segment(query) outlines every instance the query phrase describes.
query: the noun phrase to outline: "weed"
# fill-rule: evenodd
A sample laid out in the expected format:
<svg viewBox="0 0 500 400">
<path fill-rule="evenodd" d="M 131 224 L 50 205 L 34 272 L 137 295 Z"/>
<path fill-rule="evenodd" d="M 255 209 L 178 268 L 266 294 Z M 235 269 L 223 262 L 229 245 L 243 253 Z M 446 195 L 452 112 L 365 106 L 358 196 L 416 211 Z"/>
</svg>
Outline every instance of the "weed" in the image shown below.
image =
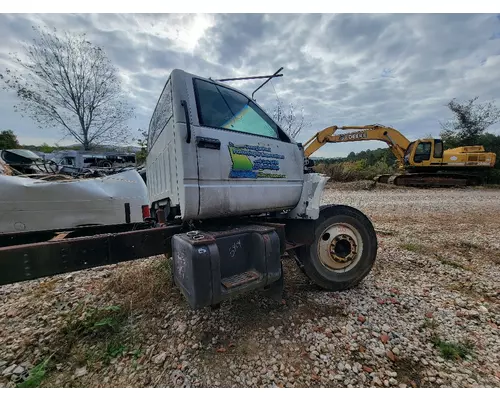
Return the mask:
<svg viewBox="0 0 500 400">
<path fill-rule="evenodd" d="M 469 341 L 462 343 L 457 343 L 445 341 L 441 340 L 438 336 L 433 336 L 431 340 L 434 346 L 438 348 L 445 359 L 452 360 L 456 360 L 463 359 L 467 356 L 472 354 L 473 347 L 473 343 Z"/>
<path fill-rule="evenodd" d="M 122 355 L 128 351 L 128 349 L 123 343 L 116 341 L 110 341 L 107 345 L 106 351 L 106 355 L 111 359 L 115 358 Z"/>
<path fill-rule="evenodd" d="M 433 330 L 437 328 L 438 326 L 438 324 L 436 320 L 432 318 L 427 318 L 426 316 L 424 323 L 422 324 L 422 328 L 430 329 Z"/>
<path fill-rule="evenodd" d="M 125 316 L 120 307 L 118 306 L 94 307 L 88 307 L 85 305 L 79 305 L 75 310 L 68 315 L 68 319 L 63 331 L 65 335 L 71 336 L 76 338 L 80 337 L 106 335 L 116 332 Z"/>
<path fill-rule="evenodd" d="M 408 251 L 415 252 L 421 252 L 423 249 L 422 245 L 413 243 L 405 243 L 401 245 L 401 249 L 402 248 Z"/>
<path fill-rule="evenodd" d="M 30 372 L 28 378 L 24 382 L 17 384 L 17 388 L 36 388 L 40 386 L 42 382 L 45 378 L 48 370 L 48 365 L 51 358 L 50 356 L 43 361 L 35 366 Z"/>
<path fill-rule="evenodd" d="M 141 349 L 137 349 L 135 350 L 130 354 L 132 354 L 132 358 L 135 360 L 137 360 L 142 354 L 142 353 Z"/>
<path fill-rule="evenodd" d="M 140 348 L 135 350 L 131 353 L 128 353 L 132 355 L 132 359 L 131 362 L 132 362 L 132 366 L 136 369 L 138 365 L 138 360 L 142 354 L 142 352 Z"/>
<path fill-rule="evenodd" d="M 451 266 L 455 268 L 464 268 L 464 266 L 451 260 L 449 260 L 439 255 L 436 255 L 437 260 L 442 263 L 442 264 Z"/>
</svg>

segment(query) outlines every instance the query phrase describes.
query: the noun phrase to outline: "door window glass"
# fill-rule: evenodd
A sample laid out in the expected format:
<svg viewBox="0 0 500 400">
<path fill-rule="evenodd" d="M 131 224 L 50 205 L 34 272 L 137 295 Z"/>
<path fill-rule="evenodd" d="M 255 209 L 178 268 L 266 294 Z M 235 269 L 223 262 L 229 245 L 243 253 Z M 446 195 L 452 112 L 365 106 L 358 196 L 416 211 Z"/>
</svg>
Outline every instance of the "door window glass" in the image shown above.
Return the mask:
<svg viewBox="0 0 500 400">
<path fill-rule="evenodd" d="M 418 145 L 415 152 L 415 156 L 414 158 L 415 162 L 420 162 L 424 160 L 430 160 L 431 144 L 430 142 L 422 142 L 418 144 Z"/>
<path fill-rule="evenodd" d="M 434 146 L 434 158 L 442 158 L 443 156 L 443 142 L 439 140 L 436 140 Z"/>
<path fill-rule="evenodd" d="M 215 128 L 219 128 L 263 136 L 278 138 L 279 134 L 277 125 L 253 102 L 243 95 L 237 92 L 212 83 L 196 79 L 195 84 L 197 95 L 197 99 L 199 110 L 199 117 L 201 125 Z"/>
<path fill-rule="evenodd" d="M 74 165 L 74 158 L 69 157 L 65 157 L 65 159 L 64 157 L 61 164 L 64 165 L 68 165 L 70 166 Z"/>
</svg>

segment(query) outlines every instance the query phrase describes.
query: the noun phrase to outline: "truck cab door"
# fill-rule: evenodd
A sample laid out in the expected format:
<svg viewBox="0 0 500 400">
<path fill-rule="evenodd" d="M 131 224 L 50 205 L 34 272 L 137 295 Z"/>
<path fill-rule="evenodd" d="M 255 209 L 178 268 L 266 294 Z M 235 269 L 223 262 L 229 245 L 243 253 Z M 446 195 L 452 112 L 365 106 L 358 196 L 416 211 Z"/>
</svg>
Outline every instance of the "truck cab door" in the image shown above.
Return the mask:
<svg viewBox="0 0 500 400">
<path fill-rule="evenodd" d="M 193 137 L 192 144 L 196 149 L 196 159 L 198 171 L 199 202 L 198 218 L 208 218 L 283 210 L 295 207 L 301 195 L 303 180 L 303 150 L 281 130 L 277 124 L 254 102 L 243 93 L 217 82 L 193 76 L 192 83 L 195 107 L 192 124 Z"/>
</svg>

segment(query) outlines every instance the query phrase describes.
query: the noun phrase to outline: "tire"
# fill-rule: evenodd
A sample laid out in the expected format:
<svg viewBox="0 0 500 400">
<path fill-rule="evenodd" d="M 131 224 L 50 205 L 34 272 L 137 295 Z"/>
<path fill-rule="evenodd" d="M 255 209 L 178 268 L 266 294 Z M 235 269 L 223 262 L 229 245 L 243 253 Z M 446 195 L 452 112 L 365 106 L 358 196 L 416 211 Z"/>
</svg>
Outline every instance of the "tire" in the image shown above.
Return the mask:
<svg viewBox="0 0 500 400">
<path fill-rule="evenodd" d="M 370 220 L 361 211 L 348 206 L 340 205 L 338 206 L 323 206 L 320 210 L 320 215 L 316 222 L 314 232 L 314 240 L 312 244 L 303 246 L 297 250 L 298 256 L 303 264 L 306 275 L 316 284 L 322 288 L 331 291 L 341 291 L 349 289 L 359 284 L 368 274 L 371 270 L 376 258 L 378 245 L 375 230 Z M 328 259 L 329 265 L 322 261 Z"/>
<path fill-rule="evenodd" d="M 111 162 L 107 161 L 102 161 L 100 162 L 99 162 L 98 166 L 102 168 L 108 168 L 112 167 L 112 166 Z"/>
</svg>

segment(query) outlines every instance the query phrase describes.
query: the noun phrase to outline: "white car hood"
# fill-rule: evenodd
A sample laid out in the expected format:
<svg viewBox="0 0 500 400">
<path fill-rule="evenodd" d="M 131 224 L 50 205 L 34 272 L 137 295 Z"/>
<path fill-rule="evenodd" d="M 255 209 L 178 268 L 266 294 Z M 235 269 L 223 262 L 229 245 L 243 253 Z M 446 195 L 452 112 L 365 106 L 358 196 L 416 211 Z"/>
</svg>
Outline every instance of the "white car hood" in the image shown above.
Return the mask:
<svg viewBox="0 0 500 400">
<path fill-rule="evenodd" d="M 101 225 L 126 223 L 125 208 L 125 203 L 130 203 L 130 222 L 142 222 L 142 213 L 141 206 L 149 204 L 147 189 L 143 180 L 136 170 L 132 169 L 123 172 L 101 178 L 65 180 L 52 182 L 35 179 L 14 176 L 0 175 L 0 233 L 40 230 L 59 229 L 66 229 L 84 225 L 96 224 Z"/>
</svg>

